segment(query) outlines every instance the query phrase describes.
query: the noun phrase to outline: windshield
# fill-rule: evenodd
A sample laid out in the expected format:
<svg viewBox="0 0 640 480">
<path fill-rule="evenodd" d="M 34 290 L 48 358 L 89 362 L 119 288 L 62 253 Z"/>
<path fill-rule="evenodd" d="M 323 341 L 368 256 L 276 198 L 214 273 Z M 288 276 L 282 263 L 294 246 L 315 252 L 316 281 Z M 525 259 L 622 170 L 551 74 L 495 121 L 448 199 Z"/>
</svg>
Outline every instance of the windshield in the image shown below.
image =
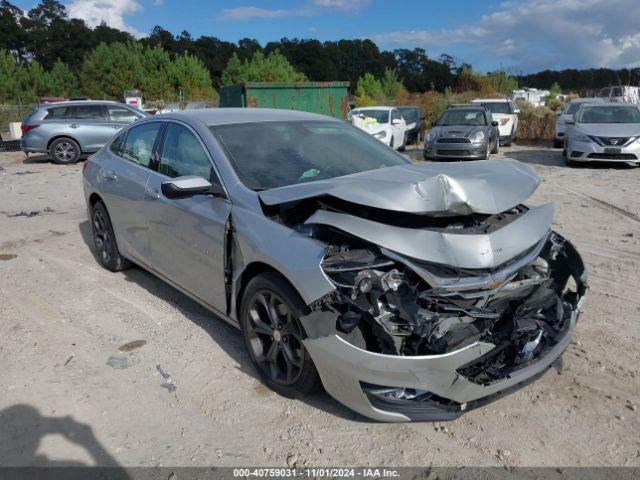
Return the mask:
<svg viewBox="0 0 640 480">
<path fill-rule="evenodd" d="M 451 109 L 446 111 L 445 111 L 436 124 L 438 126 L 455 126 L 459 125 L 470 126 L 486 126 L 487 124 L 483 111 L 475 109 Z"/>
<path fill-rule="evenodd" d="M 397 108 L 406 122 L 413 122 L 418 120 L 419 118 L 419 113 L 417 108 L 415 107 L 397 107 Z"/>
<path fill-rule="evenodd" d="M 379 123 L 385 123 L 383 124 L 389 123 L 389 110 L 361 110 L 357 109 L 352 111 L 352 115 L 363 115 L 366 117 L 373 118 Z"/>
<path fill-rule="evenodd" d="M 483 102 L 492 113 L 501 114 L 510 114 L 512 113 L 509 102 Z"/>
<path fill-rule="evenodd" d="M 563 113 L 566 114 L 575 114 L 584 103 L 585 102 L 573 102 L 568 104 Z"/>
<path fill-rule="evenodd" d="M 308 121 L 309 122 L 266 122 L 211 126 L 210 129 L 225 150 L 236 173 L 242 182 L 251 190 L 263 190 L 312 181 L 326 179 L 392 166 L 410 163 L 409 161 L 370 135 L 356 128 L 341 122 Z"/>
<path fill-rule="evenodd" d="M 584 106 L 579 111 L 576 118 L 576 122 L 581 123 L 590 123 L 594 124 L 603 123 L 640 123 L 640 110 L 634 106 Z"/>
</svg>

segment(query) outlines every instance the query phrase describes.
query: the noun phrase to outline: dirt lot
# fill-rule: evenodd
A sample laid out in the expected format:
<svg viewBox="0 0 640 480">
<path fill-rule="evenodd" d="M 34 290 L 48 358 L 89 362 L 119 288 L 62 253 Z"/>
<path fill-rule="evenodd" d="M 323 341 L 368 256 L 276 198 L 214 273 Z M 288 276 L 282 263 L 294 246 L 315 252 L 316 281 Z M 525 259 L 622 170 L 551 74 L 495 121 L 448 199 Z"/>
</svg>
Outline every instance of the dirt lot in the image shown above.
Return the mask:
<svg viewBox="0 0 640 480">
<path fill-rule="evenodd" d="M 606 166 L 583 168 L 564 168 L 559 151 L 538 147 L 513 147 L 500 153 L 534 165 L 544 181 L 532 201 L 557 203 L 556 229 L 575 242 L 589 267 L 591 291 L 572 343 L 564 355 L 564 372 L 549 371 L 542 379 L 510 396 L 448 423 L 380 424 L 361 418 L 322 393 L 307 401 L 287 400 L 271 392 L 257 380 L 238 333 L 168 285 L 138 268 L 114 275 L 100 268 L 88 248 L 89 232 L 81 186 L 81 165 L 65 167 L 19 153 L 0 153 L 0 465 L 58 464 L 62 463 L 184 466 L 281 465 L 360 465 L 517 465 L 640 466 L 640 347 L 640 169 Z M 139 339 L 147 343 L 124 353 L 118 347 Z M 127 358 L 126 365 L 106 365 L 111 356 Z"/>
</svg>

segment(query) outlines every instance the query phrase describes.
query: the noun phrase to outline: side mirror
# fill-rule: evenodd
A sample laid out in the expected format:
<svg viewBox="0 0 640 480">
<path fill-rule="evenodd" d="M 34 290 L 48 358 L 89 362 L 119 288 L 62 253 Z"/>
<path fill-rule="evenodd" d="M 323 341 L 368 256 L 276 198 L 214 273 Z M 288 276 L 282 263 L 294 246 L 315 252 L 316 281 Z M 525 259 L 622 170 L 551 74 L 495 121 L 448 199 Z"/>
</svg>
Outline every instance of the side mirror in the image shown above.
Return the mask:
<svg viewBox="0 0 640 480">
<path fill-rule="evenodd" d="M 224 192 L 221 186 L 217 184 L 213 185 L 204 178 L 196 176 L 182 176 L 162 183 L 161 188 L 163 194 L 166 198 L 173 199 L 180 199 L 187 198 L 198 195 L 205 195 L 224 196 Z"/>
<path fill-rule="evenodd" d="M 517 114 L 521 113 L 520 112 L 520 109 L 514 109 L 514 113 Z"/>
<path fill-rule="evenodd" d="M 570 118 L 565 121 L 565 124 L 572 125 L 574 125 L 576 123 L 574 118 Z"/>
<path fill-rule="evenodd" d="M 397 125 L 401 123 L 401 119 L 393 119 L 391 123 L 394 125 Z"/>
<path fill-rule="evenodd" d="M 492 121 L 491 124 L 492 126 L 497 127 L 499 124 L 499 122 L 497 121 Z"/>
</svg>

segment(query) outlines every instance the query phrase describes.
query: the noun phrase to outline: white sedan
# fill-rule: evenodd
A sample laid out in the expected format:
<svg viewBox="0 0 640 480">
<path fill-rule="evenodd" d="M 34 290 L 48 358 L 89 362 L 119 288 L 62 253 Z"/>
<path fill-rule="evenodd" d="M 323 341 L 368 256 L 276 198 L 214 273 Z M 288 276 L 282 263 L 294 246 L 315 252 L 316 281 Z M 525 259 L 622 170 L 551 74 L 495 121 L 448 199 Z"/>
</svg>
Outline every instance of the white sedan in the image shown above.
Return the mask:
<svg viewBox="0 0 640 480">
<path fill-rule="evenodd" d="M 394 149 L 401 150 L 405 148 L 407 127 L 405 121 L 397 108 L 384 106 L 374 106 L 355 109 L 350 112 L 349 119 L 353 125 L 363 130 Z"/>
</svg>

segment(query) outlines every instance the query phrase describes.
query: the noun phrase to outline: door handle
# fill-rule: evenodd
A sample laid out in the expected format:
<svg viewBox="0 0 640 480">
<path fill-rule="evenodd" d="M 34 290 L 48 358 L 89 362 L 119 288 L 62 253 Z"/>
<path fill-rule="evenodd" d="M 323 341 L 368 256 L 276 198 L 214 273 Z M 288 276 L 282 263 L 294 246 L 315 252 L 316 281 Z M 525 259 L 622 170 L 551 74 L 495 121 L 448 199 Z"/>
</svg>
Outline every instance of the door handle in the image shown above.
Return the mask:
<svg viewBox="0 0 640 480">
<path fill-rule="evenodd" d="M 117 125 L 113 124 L 115 125 L 110 125 L 112 128 L 117 129 L 121 129 L 122 127 L 122 125 Z"/>
<path fill-rule="evenodd" d="M 107 180 L 117 180 L 118 178 L 117 174 L 113 171 L 112 171 L 109 170 L 104 172 L 104 178 Z"/>
<path fill-rule="evenodd" d="M 153 199 L 159 199 L 160 197 L 159 190 L 154 188 L 148 187 L 146 187 L 144 191 L 145 197 L 147 197 Z"/>
<path fill-rule="evenodd" d="M 75 124 L 70 124 L 69 126 L 74 129 L 79 128 L 79 125 L 74 123 Z"/>
</svg>

